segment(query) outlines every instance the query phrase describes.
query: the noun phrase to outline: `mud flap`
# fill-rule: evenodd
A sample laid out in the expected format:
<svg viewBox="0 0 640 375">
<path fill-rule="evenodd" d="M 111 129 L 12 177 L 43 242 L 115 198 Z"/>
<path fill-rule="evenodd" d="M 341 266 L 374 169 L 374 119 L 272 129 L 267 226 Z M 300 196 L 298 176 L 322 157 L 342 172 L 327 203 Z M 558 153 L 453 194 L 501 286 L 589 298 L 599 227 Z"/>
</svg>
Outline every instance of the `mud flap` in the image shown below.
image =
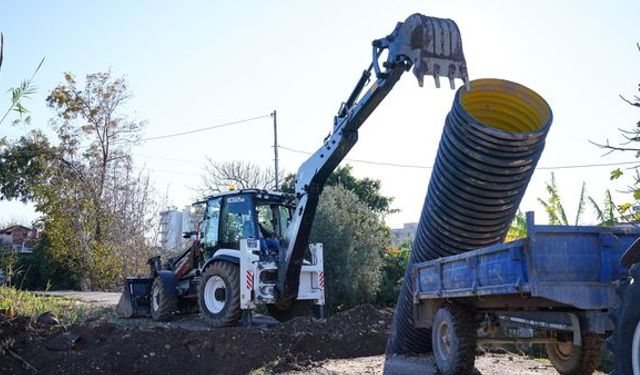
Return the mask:
<svg viewBox="0 0 640 375">
<path fill-rule="evenodd" d="M 117 312 L 125 318 L 140 317 L 150 316 L 150 309 L 151 287 L 154 279 L 146 277 L 133 277 L 129 278 L 126 278 L 126 284 L 117 306 Z"/>
</svg>

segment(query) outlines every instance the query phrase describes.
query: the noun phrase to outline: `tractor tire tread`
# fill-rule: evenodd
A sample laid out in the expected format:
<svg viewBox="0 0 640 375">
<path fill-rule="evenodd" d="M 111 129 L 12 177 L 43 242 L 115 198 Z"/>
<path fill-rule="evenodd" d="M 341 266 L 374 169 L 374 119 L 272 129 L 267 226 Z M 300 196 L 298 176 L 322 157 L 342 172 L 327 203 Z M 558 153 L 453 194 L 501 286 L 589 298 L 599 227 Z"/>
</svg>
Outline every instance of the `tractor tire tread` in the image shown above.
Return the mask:
<svg viewBox="0 0 640 375">
<path fill-rule="evenodd" d="M 153 297 L 153 291 L 157 286 L 159 289 L 159 299 L 158 303 L 159 309 L 155 312 L 151 305 L 150 309 L 151 315 L 153 320 L 160 321 L 166 321 L 170 320 L 173 314 L 177 309 L 177 297 L 174 295 L 167 295 L 164 288 L 164 284 L 163 280 L 158 276 L 153 282 L 152 291 L 152 299 Z"/>
<path fill-rule="evenodd" d="M 226 327 L 238 324 L 242 312 L 240 308 L 240 271 L 238 265 L 224 261 L 217 261 L 205 269 L 202 275 L 202 280 L 198 288 L 198 304 L 200 311 L 209 324 L 215 327 Z M 218 275 L 222 277 L 225 282 L 229 284 L 227 288 L 231 292 L 230 302 L 223 314 L 219 317 L 215 317 L 208 313 L 205 305 L 203 297 L 206 282 L 212 275 Z"/>
<path fill-rule="evenodd" d="M 477 326 L 475 318 L 470 308 L 460 304 L 451 303 L 443 306 L 450 314 L 452 318 L 453 330 L 458 338 L 459 345 L 456 350 L 457 354 L 453 367 L 445 371 L 439 369 L 443 375 L 464 374 L 472 374 L 474 368 L 477 345 Z"/>
<path fill-rule="evenodd" d="M 636 263 L 630 267 L 629 273 L 630 277 L 625 280 L 617 287 L 616 292 L 620 298 L 619 303 L 609 310 L 609 316 L 615 325 L 613 333 L 606 341 L 607 348 L 613 353 L 616 359 L 615 364 L 615 370 L 609 374 L 624 375 L 634 375 L 631 360 L 633 354 L 631 352 L 633 333 L 640 318 L 640 263 Z"/>
<path fill-rule="evenodd" d="M 582 345 L 579 354 L 579 358 L 575 359 L 573 364 L 563 363 L 561 359 L 556 357 L 551 343 L 545 346 L 547 356 L 554 367 L 561 375 L 590 375 L 597 369 L 600 364 L 600 357 L 602 345 L 602 339 L 599 335 L 592 333 L 586 333 L 582 335 Z"/>
</svg>

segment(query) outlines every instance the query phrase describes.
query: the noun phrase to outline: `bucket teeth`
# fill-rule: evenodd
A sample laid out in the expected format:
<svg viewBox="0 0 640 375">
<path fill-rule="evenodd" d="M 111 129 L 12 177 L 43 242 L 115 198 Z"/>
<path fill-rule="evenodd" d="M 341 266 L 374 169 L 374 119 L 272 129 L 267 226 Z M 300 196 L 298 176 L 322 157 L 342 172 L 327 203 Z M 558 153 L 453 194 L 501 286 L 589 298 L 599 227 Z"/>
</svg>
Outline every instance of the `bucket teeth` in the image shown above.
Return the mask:
<svg viewBox="0 0 640 375">
<path fill-rule="evenodd" d="M 421 14 L 413 14 L 397 26 L 393 33 L 389 47 L 390 56 L 407 56 L 413 64 L 413 72 L 422 87 L 424 75 L 430 75 L 434 77 L 436 87 L 440 87 L 439 77 L 446 75 L 449 79 L 451 88 L 455 89 L 455 78 L 461 79 L 466 88 L 469 89 L 469 81 L 460 33 L 457 24 L 452 20 L 425 16 Z"/>
</svg>

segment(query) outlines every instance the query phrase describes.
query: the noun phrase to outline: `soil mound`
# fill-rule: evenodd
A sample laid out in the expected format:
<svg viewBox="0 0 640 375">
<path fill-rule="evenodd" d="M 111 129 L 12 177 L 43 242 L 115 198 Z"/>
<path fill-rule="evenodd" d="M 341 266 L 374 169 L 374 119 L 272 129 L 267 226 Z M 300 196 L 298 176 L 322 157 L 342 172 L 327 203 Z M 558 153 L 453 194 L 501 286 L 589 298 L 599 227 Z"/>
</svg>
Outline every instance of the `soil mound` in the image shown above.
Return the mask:
<svg viewBox="0 0 640 375">
<path fill-rule="evenodd" d="M 287 369 L 303 369 L 307 364 L 328 359 L 370 356 L 384 353 L 392 312 L 387 310 L 377 310 L 371 306 L 363 305 L 338 314 L 324 321 L 318 321 L 308 317 L 301 317 L 269 328 L 249 327 L 234 327 L 198 332 L 157 327 L 152 329 L 132 329 L 106 323 L 69 327 L 64 338 L 60 338 L 61 330 L 49 329 L 47 334 L 29 332 L 30 322 L 12 326 L 12 330 L 0 333 L 22 338 L 13 345 L 13 351 L 38 370 L 39 374 L 71 373 L 76 374 L 179 374 L 183 373 L 200 374 L 243 374 L 262 367 L 275 372 Z M 0 356 L 0 374 L 26 374 L 33 373 L 20 360 L 6 354 Z M 62 347 L 69 350 L 51 350 L 51 341 L 60 341 L 69 337 L 77 338 L 74 342 Z"/>
</svg>

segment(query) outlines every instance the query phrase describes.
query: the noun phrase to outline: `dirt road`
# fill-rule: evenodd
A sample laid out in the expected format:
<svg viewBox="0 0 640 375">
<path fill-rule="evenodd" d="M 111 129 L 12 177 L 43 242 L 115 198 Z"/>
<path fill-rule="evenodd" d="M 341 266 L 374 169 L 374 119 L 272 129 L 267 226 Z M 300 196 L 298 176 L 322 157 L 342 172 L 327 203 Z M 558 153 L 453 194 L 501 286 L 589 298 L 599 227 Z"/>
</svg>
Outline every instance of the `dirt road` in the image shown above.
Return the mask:
<svg viewBox="0 0 640 375">
<path fill-rule="evenodd" d="M 386 369 L 385 375 L 411 375 L 415 374 L 430 375 L 437 375 L 432 356 L 421 358 L 397 358 L 389 360 L 385 363 L 385 355 L 345 359 L 334 359 L 315 364 L 302 371 L 289 371 L 281 374 L 286 375 L 345 375 L 349 374 L 380 375 Z M 486 354 L 476 358 L 476 371 L 474 375 L 554 375 L 558 374 L 552 366 L 541 361 L 516 355 L 502 354 Z M 597 372 L 593 375 L 606 375 L 601 372 Z"/>
<path fill-rule="evenodd" d="M 104 292 L 92 292 L 70 291 L 38 291 L 33 293 L 39 295 L 62 297 L 74 299 L 89 303 L 93 303 L 107 306 L 111 305 L 113 306 L 117 305 L 119 299 L 121 294 L 120 293 Z"/>
</svg>

